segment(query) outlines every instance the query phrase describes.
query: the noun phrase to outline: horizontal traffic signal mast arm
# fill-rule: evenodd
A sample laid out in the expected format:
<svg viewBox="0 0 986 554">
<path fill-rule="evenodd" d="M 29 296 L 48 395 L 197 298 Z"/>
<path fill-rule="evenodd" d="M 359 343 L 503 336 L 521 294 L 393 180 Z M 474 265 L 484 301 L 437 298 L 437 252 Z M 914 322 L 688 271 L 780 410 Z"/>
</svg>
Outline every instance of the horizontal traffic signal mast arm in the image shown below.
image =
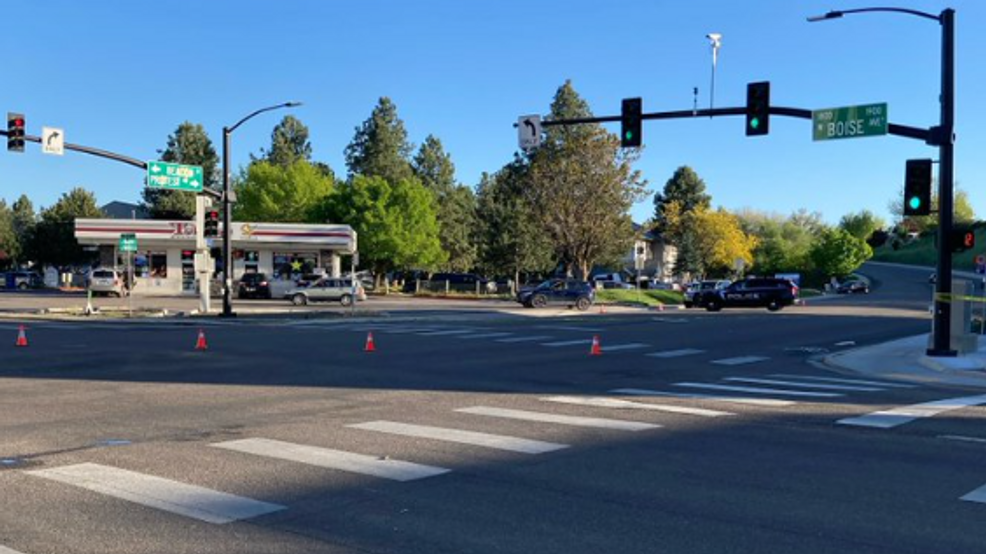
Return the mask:
<svg viewBox="0 0 986 554">
<path fill-rule="evenodd" d="M 737 107 L 645 113 L 640 117 L 644 120 L 680 119 L 685 118 L 725 116 L 745 116 L 747 107 L 743 107 Z M 888 123 L 888 134 L 921 140 L 931 145 L 936 145 L 933 129 L 929 129 Z M 621 115 L 586 118 L 580 118 L 560 120 L 545 120 L 541 122 L 542 127 L 546 127 L 581 124 L 621 122 Z M 769 111 L 771 115 L 782 116 L 812 120 L 812 111 L 806 109 L 774 106 L 770 106 Z"/>
<path fill-rule="evenodd" d="M 146 162 L 123 155 L 87 146 L 65 143 L 63 147 L 67 150 L 76 151 L 125 163 L 136 167 L 140 169 L 146 170 L 147 166 Z M 40 137 L 31 135 L 24 135 L 23 140 L 38 143 L 42 142 Z M 6 131 L 0 130 L 0 134 L 4 136 L 8 134 Z"/>
</svg>

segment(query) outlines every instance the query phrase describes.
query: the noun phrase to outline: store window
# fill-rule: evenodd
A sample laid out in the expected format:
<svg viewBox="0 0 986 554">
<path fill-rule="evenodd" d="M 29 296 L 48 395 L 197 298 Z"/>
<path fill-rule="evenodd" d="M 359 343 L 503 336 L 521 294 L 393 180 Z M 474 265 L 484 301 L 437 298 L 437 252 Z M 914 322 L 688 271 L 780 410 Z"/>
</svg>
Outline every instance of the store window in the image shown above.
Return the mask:
<svg viewBox="0 0 986 554">
<path fill-rule="evenodd" d="M 297 280 L 308 274 L 313 274 L 317 265 L 317 254 L 312 252 L 290 253 L 284 253 L 274 252 L 273 257 L 273 263 L 275 279 L 280 280 Z"/>
<path fill-rule="evenodd" d="M 139 252 L 134 255 L 134 268 L 135 276 L 139 278 L 167 278 L 167 256 L 166 252 L 146 251 L 148 252 Z"/>
<path fill-rule="evenodd" d="M 259 251 L 246 251 L 243 253 L 244 263 L 244 269 L 245 273 L 255 273 L 259 271 Z"/>
</svg>

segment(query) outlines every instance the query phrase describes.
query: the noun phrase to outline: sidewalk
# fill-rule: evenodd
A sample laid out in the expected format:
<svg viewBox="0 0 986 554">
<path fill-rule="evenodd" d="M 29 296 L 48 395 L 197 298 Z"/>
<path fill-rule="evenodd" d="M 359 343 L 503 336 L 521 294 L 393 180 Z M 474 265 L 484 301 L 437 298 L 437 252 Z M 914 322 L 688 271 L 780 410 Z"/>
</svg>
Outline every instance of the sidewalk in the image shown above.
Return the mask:
<svg viewBox="0 0 986 554">
<path fill-rule="evenodd" d="M 894 380 L 900 380 L 930 384 L 965 386 L 986 388 L 986 340 L 981 340 L 978 352 L 952 358 L 940 357 L 930 357 L 925 354 L 928 344 L 929 334 L 922 334 L 872 346 L 850 350 L 829 355 L 823 358 L 823 363 L 829 366 L 851 371 L 864 376 Z"/>
</svg>

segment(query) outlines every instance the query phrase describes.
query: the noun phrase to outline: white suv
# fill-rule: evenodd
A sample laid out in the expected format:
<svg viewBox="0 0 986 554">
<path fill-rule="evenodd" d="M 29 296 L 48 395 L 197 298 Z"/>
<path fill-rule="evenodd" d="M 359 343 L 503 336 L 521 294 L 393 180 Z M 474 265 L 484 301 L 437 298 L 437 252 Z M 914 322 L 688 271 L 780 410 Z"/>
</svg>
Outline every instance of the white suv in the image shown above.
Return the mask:
<svg viewBox="0 0 986 554">
<path fill-rule="evenodd" d="M 105 294 L 120 297 L 124 296 L 124 291 L 123 280 L 120 272 L 110 268 L 97 268 L 90 271 L 87 277 L 87 287 L 94 295 L 101 294 Z"/>
</svg>

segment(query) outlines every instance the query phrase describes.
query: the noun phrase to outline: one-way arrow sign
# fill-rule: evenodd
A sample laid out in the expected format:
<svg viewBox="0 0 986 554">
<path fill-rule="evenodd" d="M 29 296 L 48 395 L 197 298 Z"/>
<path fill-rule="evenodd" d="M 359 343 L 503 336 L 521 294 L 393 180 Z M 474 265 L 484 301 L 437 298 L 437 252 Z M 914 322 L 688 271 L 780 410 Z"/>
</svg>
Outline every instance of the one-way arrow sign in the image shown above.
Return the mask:
<svg viewBox="0 0 986 554">
<path fill-rule="evenodd" d="M 540 146 L 542 130 L 540 116 L 538 115 L 528 115 L 518 118 L 517 129 L 518 127 L 518 141 L 519 147 L 523 150 L 529 150 Z"/>
</svg>

